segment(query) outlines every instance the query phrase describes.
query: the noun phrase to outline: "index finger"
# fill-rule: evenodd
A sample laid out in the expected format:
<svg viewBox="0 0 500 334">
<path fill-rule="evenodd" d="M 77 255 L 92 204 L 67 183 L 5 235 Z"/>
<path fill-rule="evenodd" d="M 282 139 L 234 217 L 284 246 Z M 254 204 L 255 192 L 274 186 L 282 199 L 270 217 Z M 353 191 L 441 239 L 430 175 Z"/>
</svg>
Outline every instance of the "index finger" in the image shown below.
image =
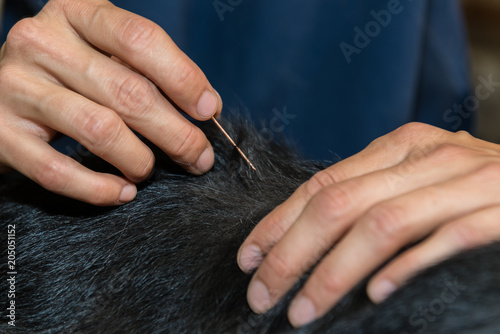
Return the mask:
<svg viewBox="0 0 500 334">
<path fill-rule="evenodd" d="M 95 0 L 93 1 L 73 1 L 62 7 L 73 29 L 89 43 L 107 53 L 115 56 L 129 64 L 158 85 L 160 89 L 184 111 L 194 118 L 200 120 L 206 120 L 221 111 L 222 103 L 219 95 L 213 88 L 200 68 L 185 54 L 181 51 L 164 30 L 152 21 L 114 6 L 109 1 Z"/>
</svg>

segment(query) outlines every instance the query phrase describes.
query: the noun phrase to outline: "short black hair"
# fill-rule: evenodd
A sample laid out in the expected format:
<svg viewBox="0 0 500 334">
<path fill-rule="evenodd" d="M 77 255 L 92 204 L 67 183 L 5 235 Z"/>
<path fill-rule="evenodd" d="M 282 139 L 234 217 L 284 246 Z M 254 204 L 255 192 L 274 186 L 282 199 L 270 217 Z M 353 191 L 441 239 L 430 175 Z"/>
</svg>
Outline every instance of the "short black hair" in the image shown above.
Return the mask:
<svg viewBox="0 0 500 334">
<path fill-rule="evenodd" d="M 213 125 L 207 123 L 202 127 L 215 148 L 216 158 L 214 168 L 206 175 L 196 176 L 184 172 L 153 146 L 157 159 L 155 175 L 140 186 L 136 200 L 120 207 L 108 208 L 95 207 L 53 194 L 24 178 L 0 186 L 1 261 L 2 289 L 2 319 L 0 331 L 13 330 L 22 333 L 372 333 L 492 333 L 500 330 L 500 243 L 465 252 L 424 271 L 378 306 L 371 303 L 365 292 L 366 281 L 359 284 L 324 317 L 300 329 L 293 329 L 287 320 L 286 311 L 294 294 L 306 279 L 307 275 L 272 309 L 263 315 L 253 314 L 246 301 L 246 289 L 251 277 L 240 271 L 236 263 L 237 250 L 252 229 L 263 217 L 326 164 L 303 159 L 284 143 L 268 142 L 246 119 L 235 118 L 221 122 L 258 169 L 254 172 Z M 15 224 L 15 327 L 8 326 L 9 303 L 6 287 L 8 230 Z M 94 157 L 87 157 L 83 163 L 97 170 L 110 170 L 109 165 Z"/>
</svg>

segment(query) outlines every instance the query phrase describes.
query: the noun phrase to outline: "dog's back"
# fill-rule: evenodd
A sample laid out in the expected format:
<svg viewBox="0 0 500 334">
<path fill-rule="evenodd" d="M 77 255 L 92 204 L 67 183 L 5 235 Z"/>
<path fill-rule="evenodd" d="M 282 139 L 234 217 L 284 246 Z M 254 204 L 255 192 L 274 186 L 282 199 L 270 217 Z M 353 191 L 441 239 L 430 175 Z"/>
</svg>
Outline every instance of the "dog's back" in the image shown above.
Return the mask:
<svg viewBox="0 0 500 334">
<path fill-rule="evenodd" d="M 242 121 L 236 125 L 224 124 L 257 167 L 257 172 L 251 170 L 216 129 L 209 126 L 205 129 L 217 152 L 214 170 L 203 176 L 188 175 L 175 166 L 159 152 L 156 173 L 142 188 L 132 203 L 116 208 L 97 208 L 54 195 L 25 180 L 10 183 L 0 188 L 0 212 L 2 260 L 0 267 L 4 289 L 0 299 L 3 314 L 0 329 L 34 333 L 76 332 L 81 333 L 376 333 L 500 333 L 500 244 L 495 244 L 459 255 L 422 273 L 380 305 L 373 305 L 366 296 L 364 283 L 359 285 L 322 319 L 301 329 L 293 330 L 286 318 L 286 308 L 301 282 L 279 304 L 264 315 L 254 315 L 246 304 L 246 290 L 250 277 L 239 270 L 236 264 L 236 254 L 239 246 L 260 219 L 285 199 L 322 166 L 302 160 L 283 145 L 268 142 L 251 126 Z M 15 275 L 8 275 L 8 230 L 15 241 Z M 5 281 L 12 276 L 15 280 L 15 296 L 8 295 L 11 281 Z M 97 160 L 88 159 L 93 168 L 107 168 Z M 8 322 L 12 321 L 12 299 L 15 303 L 13 328 Z"/>
</svg>

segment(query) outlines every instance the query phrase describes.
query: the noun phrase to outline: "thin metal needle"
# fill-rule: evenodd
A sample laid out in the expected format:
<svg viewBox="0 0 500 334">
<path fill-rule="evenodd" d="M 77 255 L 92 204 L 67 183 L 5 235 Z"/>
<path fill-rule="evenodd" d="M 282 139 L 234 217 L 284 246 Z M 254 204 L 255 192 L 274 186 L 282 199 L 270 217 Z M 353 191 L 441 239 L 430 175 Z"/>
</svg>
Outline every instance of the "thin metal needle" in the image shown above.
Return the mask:
<svg viewBox="0 0 500 334">
<path fill-rule="evenodd" d="M 216 119 L 212 116 L 212 119 L 217 126 L 229 140 L 232 144 L 238 151 L 241 155 L 247 162 L 252 168 L 253 170 L 257 170 L 247 157 L 236 144 L 233 140 L 222 127 Z"/>
</svg>

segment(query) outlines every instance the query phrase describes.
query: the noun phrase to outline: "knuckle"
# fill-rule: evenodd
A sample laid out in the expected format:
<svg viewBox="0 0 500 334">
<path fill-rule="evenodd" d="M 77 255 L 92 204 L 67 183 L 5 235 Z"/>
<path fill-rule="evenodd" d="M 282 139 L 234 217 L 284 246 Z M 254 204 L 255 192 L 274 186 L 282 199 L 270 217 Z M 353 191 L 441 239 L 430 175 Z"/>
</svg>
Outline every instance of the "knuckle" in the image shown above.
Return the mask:
<svg viewBox="0 0 500 334">
<path fill-rule="evenodd" d="M 340 169 L 330 168 L 321 171 L 313 175 L 310 179 L 305 185 L 305 189 L 307 194 L 309 198 L 315 195 L 319 191 L 324 188 L 332 184 L 334 184 L 343 179 Z"/>
<path fill-rule="evenodd" d="M 290 281 L 294 282 L 296 278 L 296 272 L 292 263 L 290 263 L 288 259 L 277 251 L 273 250 L 266 255 L 266 261 L 268 265 L 269 270 L 271 271 L 272 277 L 276 277 L 288 283 Z"/>
<path fill-rule="evenodd" d="M 461 131 L 457 131 L 454 135 L 458 140 L 464 141 L 468 141 L 475 140 L 475 139 L 468 131 L 464 130 L 459 130 Z"/>
<path fill-rule="evenodd" d="M 40 164 L 40 167 L 35 168 L 34 180 L 43 187 L 51 191 L 56 191 L 60 189 L 63 185 L 61 176 L 62 176 L 65 165 L 64 160 L 57 158 L 51 160 L 45 161 Z"/>
<path fill-rule="evenodd" d="M 452 232 L 455 237 L 457 241 L 459 246 L 463 249 L 468 249 L 473 248 L 477 246 L 481 243 L 481 234 L 477 227 L 467 224 L 462 223 L 449 228 L 452 228 Z"/>
<path fill-rule="evenodd" d="M 319 266 L 314 274 L 319 281 L 319 285 L 326 295 L 336 295 L 341 294 L 346 284 L 344 279 L 342 277 L 338 272 L 333 272 L 329 267 L 325 266 Z"/>
<path fill-rule="evenodd" d="M 7 36 L 6 42 L 9 49 L 12 48 L 20 50 L 31 48 L 37 44 L 39 40 L 43 37 L 40 33 L 40 29 L 36 23 L 36 19 L 32 18 L 26 18 L 19 21 L 12 27 Z"/>
<path fill-rule="evenodd" d="M 95 111 L 86 115 L 82 123 L 83 139 L 85 142 L 85 146 L 91 151 L 97 154 L 105 150 L 116 138 L 120 129 L 120 121 L 110 112 L 108 113 Z"/>
<path fill-rule="evenodd" d="M 153 84 L 146 79 L 139 78 L 136 76 L 128 76 L 120 83 L 116 84 L 116 86 L 112 88 L 112 96 L 115 96 L 115 102 L 117 105 L 117 109 L 126 116 L 134 118 L 140 118 L 145 116 L 148 111 L 150 111 L 155 101 L 156 89 Z"/>
<path fill-rule="evenodd" d="M 133 15 L 127 19 L 123 25 L 121 36 L 120 40 L 124 49 L 133 53 L 138 52 L 142 52 L 153 44 L 158 33 L 159 28 L 156 24 L 149 20 L 138 16 Z"/>
<path fill-rule="evenodd" d="M 177 137 L 176 144 L 171 153 L 171 157 L 175 159 L 181 159 L 187 157 L 193 150 L 202 140 L 203 135 L 201 131 L 192 124 L 188 124 L 183 128 L 181 128 Z"/>
<path fill-rule="evenodd" d="M 170 78 L 172 85 L 170 92 L 171 94 L 179 96 L 185 95 L 189 92 L 193 91 L 196 87 L 196 83 L 201 82 L 201 80 L 197 80 L 194 78 L 198 72 L 195 64 L 187 60 L 179 60 L 177 64 L 172 68 L 172 72 Z"/>
<path fill-rule="evenodd" d="M 427 124 L 416 122 L 411 122 L 403 125 L 398 128 L 389 134 L 390 140 L 395 140 L 400 142 L 419 143 L 428 135 L 429 131 L 433 131 L 433 127 Z"/>
<path fill-rule="evenodd" d="M 376 138 L 370 142 L 366 149 L 371 149 L 384 148 L 386 145 L 387 147 L 387 139 L 394 136 L 394 132 L 392 132 L 390 133 Z"/>
<path fill-rule="evenodd" d="M 268 238 L 272 240 L 280 240 L 285 233 L 287 232 L 287 228 L 283 225 L 284 220 L 282 215 L 279 215 L 275 214 L 268 216 L 266 224 L 267 223 L 269 227 L 269 230 L 265 232 L 265 238 Z M 277 207 L 277 209 L 281 208 L 282 203 L 281 205 Z"/>
<path fill-rule="evenodd" d="M 318 218 L 317 222 L 331 223 L 332 220 L 340 216 L 350 208 L 353 202 L 352 199 L 351 190 L 346 186 L 333 186 L 325 189 L 316 195 L 310 202 L 311 208 Z"/>
<path fill-rule="evenodd" d="M 394 205 L 384 204 L 373 206 L 367 213 L 367 217 L 366 230 L 372 239 L 379 240 L 398 240 L 404 232 L 405 226 L 401 218 L 403 210 L 402 208 Z M 384 241 L 382 244 L 386 244 Z"/>
<path fill-rule="evenodd" d="M 419 135 L 427 133 L 429 130 L 433 128 L 433 127 L 427 124 L 418 122 L 410 122 L 403 125 L 396 130 L 397 132 L 401 132 L 403 134 L 414 134 Z"/>
</svg>

